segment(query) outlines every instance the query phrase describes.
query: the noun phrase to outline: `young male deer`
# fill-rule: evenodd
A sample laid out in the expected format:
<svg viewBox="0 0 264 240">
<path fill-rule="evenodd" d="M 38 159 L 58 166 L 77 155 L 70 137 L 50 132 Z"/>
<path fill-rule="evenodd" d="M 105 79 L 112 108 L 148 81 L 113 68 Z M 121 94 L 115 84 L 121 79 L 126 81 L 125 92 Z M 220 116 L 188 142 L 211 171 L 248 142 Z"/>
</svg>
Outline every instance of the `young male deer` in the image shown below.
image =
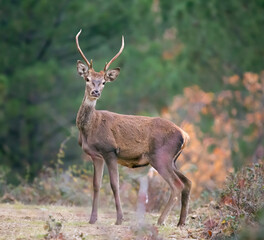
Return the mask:
<svg viewBox="0 0 264 240">
<path fill-rule="evenodd" d="M 99 111 L 95 109 L 96 102 L 99 98 L 106 83 L 114 81 L 119 76 L 120 68 L 108 70 L 111 63 L 120 55 L 124 48 L 124 39 L 122 35 L 122 45 L 119 52 L 105 66 L 103 71 L 95 72 L 92 65 L 92 59 L 90 63 L 83 53 L 79 45 L 78 38 L 81 32 L 81 29 L 76 36 L 76 45 L 87 66 L 78 60 L 77 63 L 77 70 L 79 74 L 86 82 L 85 92 L 83 100 L 78 112 L 76 122 L 79 132 L 79 144 L 82 148 L 84 152 L 92 158 L 94 167 L 93 186 L 94 192 L 91 216 L 89 222 L 92 224 L 96 222 L 99 196 L 99 191 L 101 184 L 104 163 L 105 161 L 109 172 L 111 186 L 115 200 L 117 215 L 116 224 L 121 224 L 123 219 L 123 214 L 120 202 L 119 189 L 119 181 L 118 164 L 131 168 L 146 166 L 149 164 L 156 169 L 169 185 L 171 189 L 171 195 L 158 221 L 158 224 L 163 224 L 167 216 L 175 204 L 176 200 L 177 189 L 181 190 L 181 211 L 178 226 L 185 224 L 188 208 L 188 204 L 191 186 L 191 181 L 184 176 L 176 167 L 176 161 L 182 150 L 190 138 L 187 133 L 170 121 L 156 117 L 154 118 L 141 116 L 127 115 L 123 115 L 107 111 Z"/>
</svg>

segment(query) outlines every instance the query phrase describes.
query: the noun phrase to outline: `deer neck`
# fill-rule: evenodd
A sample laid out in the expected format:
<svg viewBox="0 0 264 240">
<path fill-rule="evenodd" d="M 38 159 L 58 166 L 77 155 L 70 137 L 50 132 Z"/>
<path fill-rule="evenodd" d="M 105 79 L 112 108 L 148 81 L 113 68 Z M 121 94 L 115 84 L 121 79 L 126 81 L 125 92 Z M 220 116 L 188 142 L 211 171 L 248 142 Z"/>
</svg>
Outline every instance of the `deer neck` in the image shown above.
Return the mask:
<svg viewBox="0 0 264 240">
<path fill-rule="evenodd" d="M 96 100 L 92 100 L 88 98 L 87 94 L 85 94 L 81 105 L 78 112 L 76 120 L 76 124 L 79 129 L 82 130 L 87 126 L 88 126 L 91 124 L 94 114 L 95 116 L 96 109 L 95 111 Z"/>
</svg>

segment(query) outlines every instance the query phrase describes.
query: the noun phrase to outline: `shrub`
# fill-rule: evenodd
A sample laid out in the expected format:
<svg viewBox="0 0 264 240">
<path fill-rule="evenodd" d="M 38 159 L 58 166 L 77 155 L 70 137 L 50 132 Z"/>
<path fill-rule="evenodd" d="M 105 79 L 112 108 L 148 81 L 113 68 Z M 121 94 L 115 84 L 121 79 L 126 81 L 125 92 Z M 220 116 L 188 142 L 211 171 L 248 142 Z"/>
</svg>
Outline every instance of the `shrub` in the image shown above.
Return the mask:
<svg viewBox="0 0 264 240">
<path fill-rule="evenodd" d="M 256 233 L 262 227 L 264 227 L 264 164 L 260 163 L 261 164 L 255 164 L 244 167 L 239 171 L 230 175 L 227 179 L 226 185 L 221 194 L 221 199 L 220 201 L 225 207 L 228 211 L 225 221 L 231 223 L 227 226 L 235 233 L 242 230 L 246 228 L 255 229 Z"/>
</svg>

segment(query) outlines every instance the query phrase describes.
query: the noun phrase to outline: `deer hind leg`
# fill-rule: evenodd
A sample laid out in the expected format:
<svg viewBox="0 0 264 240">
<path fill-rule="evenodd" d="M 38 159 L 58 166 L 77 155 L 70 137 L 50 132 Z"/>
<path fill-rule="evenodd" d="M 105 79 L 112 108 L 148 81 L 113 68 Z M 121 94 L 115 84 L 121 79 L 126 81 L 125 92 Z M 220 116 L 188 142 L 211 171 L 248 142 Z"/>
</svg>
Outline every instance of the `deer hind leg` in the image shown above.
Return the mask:
<svg viewBox="0 0 264 240">
<path fill-rule="evenodd" d="M 180 218 L 178 223 L 177 226 L 180 226 L 185 225 L 185 221 L 188 213 L 188 204 L 190 196 L 191 186 L 192 185 L 191 181 L 178 170 L 176 166 L 176 161 L 180 154 L 181 154 L 182 150 L 180 150 L 175 156 L 172 163 L 172 166 L 175 173 L 180 179 L 184 185 L 184 186 L 181 191 L 181 207 Z"/>
<path fill-rule="evenodd" d="M 181 180 L 177 177 L 177 175 L 172 172 L 167 172 L 167 174 L 165 175 L 161 175 L 169 185 L 171 190 L 171 194 L 169 199 L 161 215 L 158 220 L 158 225 L 163 225 L 167 217 L 176 203 L 178 190 L 179 187 L 182 188 L 182 184 Z"/>
<path fill-rule="evenodd" d="M 176 169 L 174 169 L 174 170 L 177 175 L 181 180 L 183 182 L 184 186 L 181 192 L 181 209 L 180 218 L 178 223 L 177 226 L 180 226 L 185 225 L 185 221 L 188 213 L 188 204 L 190 195 L 191 185 L 192 184 L 190 180 L 179 171 Z"/>
<path fill-rule="evenodd" d="M 172 161 L 173 157 L 172 154 L 168 154 L 167 152 L 160 152 L 151 162 L 151 164 L 159 173 L 163 178 L 169 185 L 171 190 L 171 194 L 167 203 L 161 215 L 158 220 L 158 225 L 163 225 L 168 215 L 174 206 L 175 206 L 177 197 L 178 189 L 182 189 L 184 188 L 184 184 L 181 179 L 177 175 L 172 167 Z"/>
</svg>

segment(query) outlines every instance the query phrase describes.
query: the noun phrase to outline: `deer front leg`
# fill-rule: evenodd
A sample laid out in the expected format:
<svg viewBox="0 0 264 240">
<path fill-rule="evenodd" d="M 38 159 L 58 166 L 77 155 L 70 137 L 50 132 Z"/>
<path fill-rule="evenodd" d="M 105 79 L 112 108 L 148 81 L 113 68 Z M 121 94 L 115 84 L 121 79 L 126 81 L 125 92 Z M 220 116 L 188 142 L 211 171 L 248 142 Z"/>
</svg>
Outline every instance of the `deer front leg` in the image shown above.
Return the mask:
<svg viewBox="0 0 264 240">
<path fill-rule="evenodd" d="M 93 201 L 92 210 L 89 223 L 93 225 L 96 221 L 98 216 L 98 211 L 99 193 L 101 185 L 102 178 L 103 172 L 104 162 L 103 158 L 95 158 L 97 159 L 93 159 L 94 170 L 93 181 L 93 192 L 94 190 Z"/>
<path fill-rule="evenodd" d="M 114 195 L 116 207 L 117 215 L 116 225 L 121 225 L 123 220 L 123 214 L 121 205 L 120 201 L 119 186 L 119 177 L 118 166 L 116 158 L 117 157 L 109 156 L 106 161 L 106 163 L 108 168 L 110 180 L 110 184 Z"/>
</svg>

